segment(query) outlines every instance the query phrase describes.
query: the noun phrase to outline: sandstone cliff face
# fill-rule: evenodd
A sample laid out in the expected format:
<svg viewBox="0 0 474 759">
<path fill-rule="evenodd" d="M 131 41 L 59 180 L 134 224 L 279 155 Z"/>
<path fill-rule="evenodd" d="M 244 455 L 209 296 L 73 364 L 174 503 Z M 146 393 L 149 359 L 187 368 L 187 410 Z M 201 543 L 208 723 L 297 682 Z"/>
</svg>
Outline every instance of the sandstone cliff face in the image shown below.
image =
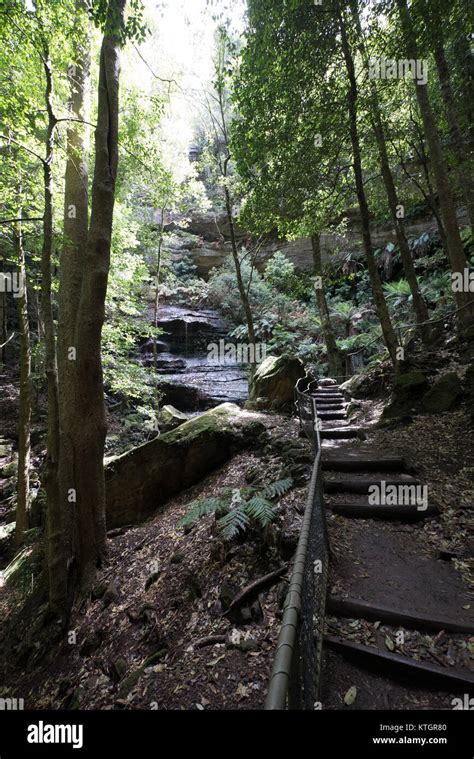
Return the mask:
<svg viewBox="0 0 474 759">
<path fill-rule="evenodd" d="M 179 225 L 173 225 L 175 230 L 185 232 L 185 237 L 172 251 L 177 260 L 188 253 L 197 267 L 197 274 L 206 280 L 212 267 L 221 266 L 231 254 L 229 227 L 226 215 L 220 212 L 216 213 L 209 212 L 205 214 L 191 216 L 189 225 L 180 229 Z M 321 234 L 321 246 L 323 262 L 330 260 L 342 260 L 348 253 L 362 248 L 362 240 L 357 213 L 349 210 L 347 217 L 347 229 L 344 234 L 326 233 Z M 277 239 L 261 248 L 259 268 L 263 269 L 267 261 L 279 250 L 301 271 L 312 271 L 314 264 L 310 238 L 301 238 L 293 241 L 281 240 Z M 396 235 L 392 224 L 376 225 L 372 226 L 372 239 L 375 247 L 383 247 L 389 243 L 397 243 Z M 430 216 L 416 220 L 406 222 L 406 230 L 409 237 L 418 237 L 425 232 L 431 233 L 437 230 L 436 220 Z M 248 235 L 245 231 L 236 227 L 238 242 L 244 243 Z M 461 222 L 465 216 L 464 211 L 460 210 L 459 215 Z"/>
</svg>

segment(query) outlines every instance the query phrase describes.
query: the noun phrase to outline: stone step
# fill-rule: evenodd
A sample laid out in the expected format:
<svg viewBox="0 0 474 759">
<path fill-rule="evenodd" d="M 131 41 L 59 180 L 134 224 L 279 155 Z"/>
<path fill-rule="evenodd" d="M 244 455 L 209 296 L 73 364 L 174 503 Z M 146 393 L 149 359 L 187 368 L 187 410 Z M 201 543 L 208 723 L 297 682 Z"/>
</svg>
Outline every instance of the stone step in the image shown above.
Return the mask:
<svg viewBox="0 0 474 759">
<path fill-rule="evenodd" d="M 317 400 L 333 400 L 335 399 L 340 400 L 344 400 L 344 397 L 342 393 L 330 393 L 332 394 L 326 393 L 328 394 L 313 393 L 312 396 L 313 397 Z"/>
<path fill-rule="evenodd" d="M 438 515 L 438 509 L 434 506 L 430 506 L 423 512 L 415 506 L 372 506 L 367 503 L 336 503 L 338 504 L 328 505 L 328 509 L 334 514 L 351 519 L 382 519 L 386 521 L 394 520 L 398 522 L 420 522 L 424 519 Z"/>
<path fill-rule="evenodd" d="M 357 438 L 360 432 L 362 432 L 361 428 L 351 427 L 343 427 L 339 428 L 333 428 L 325 429 L 321 430 L 320 435 L 321 439 L 342 439 Z"/>
<path fill-rule="evenodd" d="M 381 486 L 381 479 L 353 478 L 355 479 L 326 480 L 324 484 L 324 489 L 326 493 L 334 493 L 349 492 L 361 494 L 366 494 L 371 486 L 376 485 Z M 418 480 L 408 475 L 403 478 L 390 479 L 384 481 L 386 486 L 414 486 L 422 484 Z"/>
<path fill-rule="evenodd" d="M 433 506 L 429 507 L 424 511 L 418 510 L 416 506 L 386 506 L 372 505 L 361 503 L 347 503 L 343 504 L 328 505 L 328 508 L 335 514 L 349 518 L 362 519 L 380 519 L 388 521 L 393 520 L 397 521 L 416 522 L 438 515 L 438 509 Z"/>
<path fill-rule="evenodd" d="M 407 609 L 402 609 L 378 604 L 351 597 L 345 598 L 330 595 L 327 600 L 326 610 L 331 615 L 348 618 L 381 621 L 387 624 L 409 627 L 411 629 L 420 629 L 438 632 L 443 630 L 470 635 L 474 634 L 474 621 L 466 622 L 456 620 L 438 615 L 432 616 Z"/>
<path fill-rule="evenodd" d="M 339 420 L 343 421 L 347 419 L 346 412 L 344 411 L 318 411 L 318 416 L 321 421 L 339 421 Z"/>
<path fill-rule="evenodd" d="M 406 468 L 406 463 L 404 459 L 399 457 L 363 457 L 349 453 L 343 457 L 328 457 L 323 459 L 322 464 L 322 469 L 328 471 L 330 470 L 342 472 L 397 471 L 402 471 Z"/>
<path fill-rule="evenodd" d="M 331 403 L 322 403 L 318 402 L 317 405 L 317 409 L 322 411 L 326 411 L 345 410 L 345 404 L 341 403 L 329 402 Z"/>
</svg>

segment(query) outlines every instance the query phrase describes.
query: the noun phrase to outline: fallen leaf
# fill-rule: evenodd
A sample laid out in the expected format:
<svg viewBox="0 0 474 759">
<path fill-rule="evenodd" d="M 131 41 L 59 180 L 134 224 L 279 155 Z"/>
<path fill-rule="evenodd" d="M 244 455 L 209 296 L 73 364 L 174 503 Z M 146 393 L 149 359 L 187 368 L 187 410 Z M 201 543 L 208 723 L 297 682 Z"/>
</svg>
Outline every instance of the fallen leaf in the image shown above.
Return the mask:
<svg viewBox="0 0 474 759">
<path fill-rule="evenodd" d="M 344 697 L 344 703 L 349 706 L 353 704 L 355 702 L 357 695 L 357 690 L 356 686 L 352 686 L 347 692 Z"/>
</svg>

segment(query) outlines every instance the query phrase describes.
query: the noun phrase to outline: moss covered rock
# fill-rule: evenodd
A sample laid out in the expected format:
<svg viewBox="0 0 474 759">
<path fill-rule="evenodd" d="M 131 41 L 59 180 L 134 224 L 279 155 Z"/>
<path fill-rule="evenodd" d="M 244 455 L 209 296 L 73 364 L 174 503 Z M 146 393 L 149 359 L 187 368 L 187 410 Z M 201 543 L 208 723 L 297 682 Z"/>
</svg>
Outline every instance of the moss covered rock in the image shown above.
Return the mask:
<svg viewBox="0 0 474 759">
<path fill-rule="evenodd" d="M 264 430 L 264 426 L 251 414 L 230 403 L 226 403 L 183 424 L 178 428 L 136 448 L 124 454 L 108 460 L 105 467 L 107 510 L 107 525 L 109 529 L 141 521 L 158 509 L 170 497 L 194 484 L 227 460 L 240 448 L 252 445 Z"/>
<path fill-rule="evenodd" d="M 280 357 L 269 356 L 259 366 L 253 378 L 250 390 L 250 401 L 261 407 L 270 407 L 274 409 L 279 409 L 291 405 L 294 401 L 294 389 L 297 381 L 305 375 L 303 364 L 299 359 L 285 355 Z"/>
<path fill-rule="evenodd" d="M 452 372 L 444 375 L 439 379 L 434 384 L 423 397 L 422 402 L 424 409 L 430 413 L 443 413 L 448 411 L 454 407 L 462 395 L 462 384 L 460 379 L 456 373 Z"/>
<path fill-rule="evenodd" d="M 381 422 L 383 423 L 407 419 L 411 414 L 419 409 L 421 398 L 426 390 L 428 383 L 426 375 L 419 370 L 413 370 L 398 374 L 394 382 L 393 393 L 390 401 L 383 411 Z"/>
<path fill-rule="evenodd" d="M 159 421 L 161 429 L 166 432 L 174 429 L 188 421 L 188 416 L 171 405 L 165 405 L 161 410 L 159 416 Z"/>
</svg>

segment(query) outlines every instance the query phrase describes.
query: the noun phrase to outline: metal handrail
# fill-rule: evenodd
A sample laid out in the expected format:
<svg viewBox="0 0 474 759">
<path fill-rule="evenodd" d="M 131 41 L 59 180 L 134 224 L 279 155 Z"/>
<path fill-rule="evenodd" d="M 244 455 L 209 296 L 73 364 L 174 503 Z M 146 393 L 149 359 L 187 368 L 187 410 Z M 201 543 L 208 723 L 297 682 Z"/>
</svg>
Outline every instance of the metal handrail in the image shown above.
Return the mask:
<svg viewBox="0 0 474 759">
<path fill-rule="evenodd" d="M 306 377 L 296 383 L 295 392 L 295 400 L 300 419 L 301 427 L 312 441 L 315 449 L 315 456 L 308 495 L 287 595 L 265 705 L 265 710 L 285 710 L 290 701 L 290 706 L 302 704 L 298 690 L 302 689 L 300 673 L 300 652 L 299 648 L 302 616 L 302 602 L 305 570 L 308 559 L 308 547 L 310 540 L 310 530 L 315 510 L 318 506 L 316 494 L 321 474 L 321 446 L 316 399 L 303 391 L 301 386 L 307 389 L 312 380 Z M 311 408 L 311 432 L 309 435 L 306 427 L 308 420 L 305 413 Z M 327 544 L 327 534 L 324 535 Z"/>
<path fill-rule="evenodd" d="M 304 569 L 306 561 L 308 538 L 312 515 L 314 496 L 317 480 L 319 475 L 321 451 L 319 450 L 315 458 L 308 497 L 299 538 L 294 564 L 288 591 L 271 675 L 265 703 L 265 710 L 282 710 L 286 709 L 296 651 L 301 614 L 301 604 Z"/>
</svg>

